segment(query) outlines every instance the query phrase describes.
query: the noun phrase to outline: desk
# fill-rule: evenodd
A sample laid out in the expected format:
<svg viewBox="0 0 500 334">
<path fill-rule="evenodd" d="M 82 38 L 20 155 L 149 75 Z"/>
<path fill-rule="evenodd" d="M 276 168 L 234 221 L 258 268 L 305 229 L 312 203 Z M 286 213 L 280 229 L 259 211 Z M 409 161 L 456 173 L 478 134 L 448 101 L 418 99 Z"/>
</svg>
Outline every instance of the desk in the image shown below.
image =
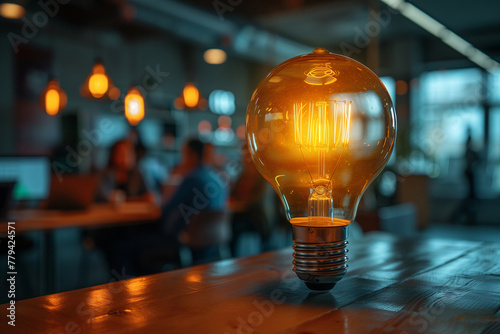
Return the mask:
<svg viewBox="0 0 500 334">
<path fill-rule="evenodd" d="M 130 202 L 117 205 L 105 204 L 98 204 L 92 205 L 88 210 L 70 211 L 48 210 L 33 209 L 17 210 L 10 211 L 8 216 L 10 221 L 16 222 L 15 227 L 16 234 L 29 231 L 36 231 L 38 230 L 43 232 L 43 254 L 41 254 L 42 264 L 42 271 L 41 294 L 51 293 L 55 291 L 54 282 L 55 261 L 54 240 L 52 232 L 56 229 L 78 227 L 88 229 L 127 225 L 155 221 L 161 214 L 161 210 L 152 204 L 141 202 Z M 0 233 L 7 233 L 7 221 L 0 223 Z"/>
<path fill-rule="evenodd" d="M 291 270 L 292 250 L 287 249 L 247 258 L 233 259 L 149 276 L 139 277 L 98 286 L 25 300 L 16 303 L 16 328 L 7 326 L 7 305 L 0 306 L 0 332 L 21 333 L 227 333 L 490 333 L 500 333 L 500 244 L 432 239 L 400 239 L 378 233 L 374 233 L 352 244 L 349 272 L 330 293 L 311 293 Z"/>
<path fill-rule="evenodd" d="M 38 230 L 51 230 L 59 228 L 79 227 L 86 228 L 98 228 L 154 220 L 160 216 L 161 210 L 157 207 L 149 203 L 137 202 L 131 202 L 117 205 L 105 204 L 95 204 L 86 210 L 70 211 L 48 210 L 35 209 L 15 210 L 10 211 L 8 215 L 9 221 L 16 221 L 16 232 L 20 232 Z M 0 223 L 0 232 L 6 232 L 7 228 L 7 223 Z"/>
</svg>

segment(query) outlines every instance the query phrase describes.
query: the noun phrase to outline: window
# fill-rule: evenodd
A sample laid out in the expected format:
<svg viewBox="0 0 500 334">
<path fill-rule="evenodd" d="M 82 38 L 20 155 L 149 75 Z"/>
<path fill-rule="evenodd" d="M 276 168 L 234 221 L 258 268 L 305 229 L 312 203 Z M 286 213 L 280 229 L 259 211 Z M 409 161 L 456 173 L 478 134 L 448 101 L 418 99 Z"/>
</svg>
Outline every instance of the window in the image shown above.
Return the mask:
<svg viewBox="0 0 500 334">
<path fill-rule="evenodd" d="M 481 85 L 482 81 L 482 72 L 478 69 L 461 69 L 459 70 L 452 70 L 429 72 L 422 75 L 420 79 L 420 90 L 417 94 L 416 107 L 413 111 L 412 120 L 412 139 L 413 147 L 424 153 L 427 163 L 423 170 L 437 170 L 428 165 L 437 165 L 441 176 L 446 175 L 450 159 L 460 159 L 465 149 L 468 132 L 470 129 L 475 148 L 480 149 L 484 138 L 484 109 L 481 103 L 482 99 Z"/>
<path fill-rule="evenodd" d="M 493 75 L 492 73 L 489 77 L 488 84 L 488 96 L 489 102 L 493 104 L 500 105 L 500 70 L 497 70 Z"/>
<path fill-rule="evenodd" d="M 412 149 L 422 153 L 425 157 L 424 168 L 413 168 L 419 172 L 432 170 L 434 176 L 448 177 L 455 180 L 458 175 L 450 173 L 455 169 L 447 167 L 461 165 L 469 130 L 472 137 L 473 146 L 483 154 L 484 162 L 481 176 L 484 186 L 483 194 L 500 192 L 500 168 L 497 164 L 500 160 L 500 71 L 486 76 L 480 69 L 472 68 L 467 69 L 436 71 L 424 73 L 420 78 L 420 85 L 418 90 L 412 91 L 413 100 L 411 118 L 412 131 L 411 136 Z M 490 103 L 489 118 L 489 124 L 486 124 L 485 109 L 486 102 Z M 485 137 L 485 129 L 489 129 L 489 139 Z M 489 143 L 488 152 L 484 146 L 487 139 Z"/>
</svg>

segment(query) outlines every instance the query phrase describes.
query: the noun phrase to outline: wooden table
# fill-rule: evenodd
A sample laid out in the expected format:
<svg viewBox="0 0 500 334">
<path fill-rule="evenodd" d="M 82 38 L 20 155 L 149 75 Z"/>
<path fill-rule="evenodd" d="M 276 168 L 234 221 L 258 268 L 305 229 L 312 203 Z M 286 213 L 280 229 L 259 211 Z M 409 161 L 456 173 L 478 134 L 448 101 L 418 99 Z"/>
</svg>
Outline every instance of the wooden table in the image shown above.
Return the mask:
<svg viewBox="0 0 500 334">
<path fill-rule="evenodd" d="M 375 233 L 351 245 L 350 267 L 348 273 L 330 293 L 310 292 L 291 270 L 292 250 L 287 249 L 247 258 L 233 259 L 149 276 L 134 278 L 88 288 L 16 302 L 16 328 L 7 326 L 7 305 L 0 306 L 0 332 L 7 333 L 263 333 L 500 333 L 500 244 L 432 239 L 403 239 Z"/>
<path fill-rule="evenodd" d="M 78 227 L 80 228 L 91 229 L 149 222 L 155 221 L 161 214 L 161 210 L 152 204 L 141 202 L 127 202 L 116 205 L 110 204 L 95 204 L 86 210 L 68 211 L 35 209 L 15 210 L 9 212 L 8 221 L 16 222 L 15 227 L 16 234 L 29 231 L 41 231 L 43 236 L 43 247 L 41 257 L 42 261 L 41 266 L 41 275 L 40 294 L 55 293 L 55 249 L 53 231 L 57 229 Z M 7 233 L 7 222 L 0 222 L 0 233 Z"/>
<path fill-rule="evenodd" d="M 7 220 L 16 222 L 16 232 L 39 230 L 50 230 L 62 228 L 78 227 L 87 228 L 98 228 L 137 222 L 154 220 L 160 216 L 161 210 L 157 207 L 149 203 L 139 202 L 130 202 L 117 205 L 107 204 L 95 204 L 86 210 L 69 211 L 33 209 L 15 210 L 9 212 Z M 6 232 L 8 223 L 4 222 L 0 224 L 0 232 Z"/>
</svg>

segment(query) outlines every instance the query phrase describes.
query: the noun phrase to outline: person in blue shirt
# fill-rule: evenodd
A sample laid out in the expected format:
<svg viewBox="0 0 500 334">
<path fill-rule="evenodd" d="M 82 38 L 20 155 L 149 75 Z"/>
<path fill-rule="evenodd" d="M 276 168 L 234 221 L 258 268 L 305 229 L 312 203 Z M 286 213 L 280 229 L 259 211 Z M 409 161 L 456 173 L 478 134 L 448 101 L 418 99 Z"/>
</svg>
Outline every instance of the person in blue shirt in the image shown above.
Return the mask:
<svg viewBox="0 0 500 334">
<path fill-rule="evenodd" d="M 113 243 L 113 249 L 116 260 L 111 268 L 119 271 L 125 269 L 127 274 L 136 276 L 151 274 L 162 270 L 165 264 L 174 269 L 180 264 L 179 251 L 181 244 L 179 240 L 180 234 L 184 231 L 191 220 L 207 211 L 224 210 L 229 190 L 229 181 L 220 173 L 202 163 L 204 154 L 204 144 L 195 138 L 187 141 L 182 150 L 182 162 L 180 167 L 183 177 L 177 188 L 162 208 L 162 214 L 157 224 L 147 226 L 143 225 L 137 227 L 132 234 Z"/>
<path fill-rule="evenodd" d="M 182 172 L 185 176 L 183 180 L 170 198 L 164 205 L 162 209 L 161 228 L 171 241 L 175 242 L 180 232 L 182 232 L 193 217 L 205 211 L 224 210 L 229 192 L 229 180 L 212 168 L 202 163 L 204 158 L 205 145 L 199 139 L 189 139 L 183 147 L 182 152 L 183 159 L 181 165 Z"/>
</svg>

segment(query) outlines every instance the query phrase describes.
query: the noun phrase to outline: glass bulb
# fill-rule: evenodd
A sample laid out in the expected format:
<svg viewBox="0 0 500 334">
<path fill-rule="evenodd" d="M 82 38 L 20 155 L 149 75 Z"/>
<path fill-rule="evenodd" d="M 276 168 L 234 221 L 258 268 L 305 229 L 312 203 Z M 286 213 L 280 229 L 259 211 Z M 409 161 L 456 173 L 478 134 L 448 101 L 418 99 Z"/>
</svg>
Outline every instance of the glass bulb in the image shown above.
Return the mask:
<svg viewBox="0 0 500 334">
<path fill-rule="evenodd" d="M 51 79 L 47 85 L 40 95 L 40 104 L 41 108 L 45 110 L 48 115 L 53 116 L 57 114 L 62 111 L 65 107 L 67 102 L 67 96 L 65 92 L 61 88 L 57 80 Z"/>
<path fill-rule="evenodd" d="M 4 3 L 0 4 L 0 15 L 5 18 L 10 19 L 17 19 L 21 18 L 25 15 L 25 11 L 24 7 L 19 4 L 6 2 L 7 3 Z"/>
<path fill-rule="evenodd" d="M 196 86 L 192 83 L 187 83 L 183 91 L 184 104 L 189 108 L 194 108 L 198 105 L 199 99 L 199 92 Z"/>
<path fill-rule="evenodd" d="M 93 65 L 92 73 L 89 79 L 88 84 L 88 88 L 92 96 L 96 98 L 99 98 L 105 95 L 108 90 L 109 85 L 109 81 L 104 68 L 103 64 L 98 61 Z"/>
<path fill-rule="evenodd" d="M 365 66 L 349 58 L 331 53 L 318 47 L 312 53 L 290 59 L 274 68 L 258 85 L 249 103 L 246 120 L 248 145 L 254 162 L 258 170 L 280 196 L 288 218 L 294 227 L 295 254 L 294 269 L 310 288 L 322 290 L 329 289 L 342 277 L 346 270 L 347 225 L 353 221 L 363 192 L 384 167 L 388 160 L 394 146 L 396 127 L 396 117 L 389 94 L 377 76 Z"/>
<path fill-rule="evenodd" d="M 59 110 L 60 102 L 60 98 L 59 93 L 56 89 L 52 88 L 46 92 L 45 103 L 45 109 L 47 113 L 47 114 L 52 116 L 57 114 Z"/>
<path fill-rule="evenodd" d="M 131 87 L 125 97 L 124 103 L 125 107 L 125 116 L 131 125 L 134 126 L 138 125 L 141 122 L 145 115 L 144 99 L 139 89 L 135 87 Z"/>
</svg>

